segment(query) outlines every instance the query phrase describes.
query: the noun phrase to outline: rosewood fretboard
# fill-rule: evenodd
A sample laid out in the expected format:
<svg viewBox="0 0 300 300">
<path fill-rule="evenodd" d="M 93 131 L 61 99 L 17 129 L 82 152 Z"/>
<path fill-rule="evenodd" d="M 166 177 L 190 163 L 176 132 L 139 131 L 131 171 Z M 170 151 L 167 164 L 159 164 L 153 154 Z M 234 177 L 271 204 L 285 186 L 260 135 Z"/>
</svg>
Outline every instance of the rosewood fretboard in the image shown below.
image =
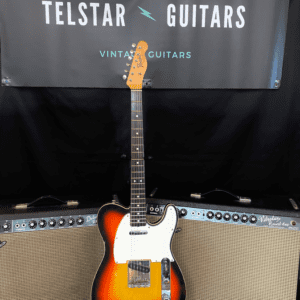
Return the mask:
<svg viewBox="0 0 300 300">
<path fill-rule="evenodd" d="M 131 195 L 130 220 L 131 226 L 146 226 L 146 210 L 145 187 L 145 177 L 144 154 L 143 122 L 142 97 L 142 90 L 131 90 Z"/>
</svg>

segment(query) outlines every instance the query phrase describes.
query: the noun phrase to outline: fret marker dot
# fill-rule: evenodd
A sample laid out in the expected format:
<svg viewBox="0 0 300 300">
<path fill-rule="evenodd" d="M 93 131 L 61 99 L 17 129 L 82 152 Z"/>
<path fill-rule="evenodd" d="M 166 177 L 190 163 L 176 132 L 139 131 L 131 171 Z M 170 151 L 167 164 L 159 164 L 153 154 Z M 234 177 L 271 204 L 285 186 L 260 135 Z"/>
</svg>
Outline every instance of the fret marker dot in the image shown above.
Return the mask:
<svg viewBox="0 0 300 300">
<path fill-rule="evenodd" d="M 135 116 L 138 117 L 138 115 Z"/>
<path fill-rule="evenodd" d="M 142 180 L 139 181 L 142 182 Z"/>
<path fill-rule="evenodd" d="M 136 180 L 133 181 L 136 182 Z"/>
<path fill-rule="evenodd" d="M 139 150 L 139 148 L 136 148 L 136 150 Z"/>
<path fill-rule="evenodd" d="M 136 163 L 139 164 L 139 162 Z"/>
<path fill-rule="evenodd" d="M 140 206 L 138 205 L 137 205 L 138 207 Z"/>
<path fill-rule="evenodd" d="M 138 132 L 136 132 L 136 135 L 138 135 Z"/>
<path fill-rule="evenodd" d="M 136 197 L 139 198 L 139 196 Z"/>
</svg>

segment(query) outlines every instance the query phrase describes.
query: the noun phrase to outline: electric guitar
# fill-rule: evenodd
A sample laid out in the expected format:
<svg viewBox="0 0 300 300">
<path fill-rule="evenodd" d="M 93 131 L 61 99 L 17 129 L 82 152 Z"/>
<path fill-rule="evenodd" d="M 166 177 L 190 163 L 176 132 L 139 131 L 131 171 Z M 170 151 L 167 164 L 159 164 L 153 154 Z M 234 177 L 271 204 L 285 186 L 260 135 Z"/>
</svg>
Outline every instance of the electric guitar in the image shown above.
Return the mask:
<svg viewBox="0 0 300 300">
<path fill-rule="evenodd" d="M 124 76 L 131 91 L 131 203 L 129 209 L 115 203 L 107 204 L 101 207 L 98 214 L 98 223 L 99 229 L 105 243 L 105 254 L 94 281 L 92 291 L 92 300 L 184 300 L 186 295 L 184 279 L 171 251 L 171 241 L 177 226 L 178 214 L 174 205 L 166 206 L 163 216 L 159 221 L 153 224 L 148 223 L 146 219 L 145 173 L 143 131 L 142 92 L 142 83 L 147 67 L 147 61 L 145 55 L 149 45 L 144 41 L 140 41 L 137 46 L 133 44 L 136 49 L 133 57 L 129 57 L 132 62 L 128 77 Z"/>
</svg>

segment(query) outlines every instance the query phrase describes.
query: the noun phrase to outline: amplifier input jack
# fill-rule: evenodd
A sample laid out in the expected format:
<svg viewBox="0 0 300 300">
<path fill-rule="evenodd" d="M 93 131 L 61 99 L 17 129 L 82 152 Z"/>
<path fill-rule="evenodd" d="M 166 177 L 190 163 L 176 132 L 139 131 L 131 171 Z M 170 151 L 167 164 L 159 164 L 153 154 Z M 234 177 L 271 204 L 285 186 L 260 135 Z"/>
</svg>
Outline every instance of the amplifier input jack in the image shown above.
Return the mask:
<svg viewBox="0 0 300 300">
<path fill-rule="evenodd" d="M 296 226 L 297 222 L 296 224 L 296 221 L 291 221 L 291 225 L 293 226 Z"/>
<path fill-rule="evenodd" d="M 20 228 L 20 224 L 16 223 L 18 224 L 15 224 L 15 228 Z"/>
<path fill-rule="evenodd" d="M 26 224 L 24 223 L 22 223 L 22 227 L 25 228 L 26 226 Z"/>
</svg>

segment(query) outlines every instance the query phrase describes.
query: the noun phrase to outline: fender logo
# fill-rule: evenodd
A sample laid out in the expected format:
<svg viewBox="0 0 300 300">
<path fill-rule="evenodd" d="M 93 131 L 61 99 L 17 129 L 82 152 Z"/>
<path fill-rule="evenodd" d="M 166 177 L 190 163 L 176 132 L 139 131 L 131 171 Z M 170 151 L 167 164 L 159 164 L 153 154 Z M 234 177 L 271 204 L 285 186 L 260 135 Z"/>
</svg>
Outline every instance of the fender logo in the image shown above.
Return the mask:
<svg viewBox="0 0 300 300">
<path fill-rule="evenodd" d="M 7 242 L 5 241 L 1 242 L 0 240 L 0 248 L 1 248 L 6 245 Z"/>
</svg>

